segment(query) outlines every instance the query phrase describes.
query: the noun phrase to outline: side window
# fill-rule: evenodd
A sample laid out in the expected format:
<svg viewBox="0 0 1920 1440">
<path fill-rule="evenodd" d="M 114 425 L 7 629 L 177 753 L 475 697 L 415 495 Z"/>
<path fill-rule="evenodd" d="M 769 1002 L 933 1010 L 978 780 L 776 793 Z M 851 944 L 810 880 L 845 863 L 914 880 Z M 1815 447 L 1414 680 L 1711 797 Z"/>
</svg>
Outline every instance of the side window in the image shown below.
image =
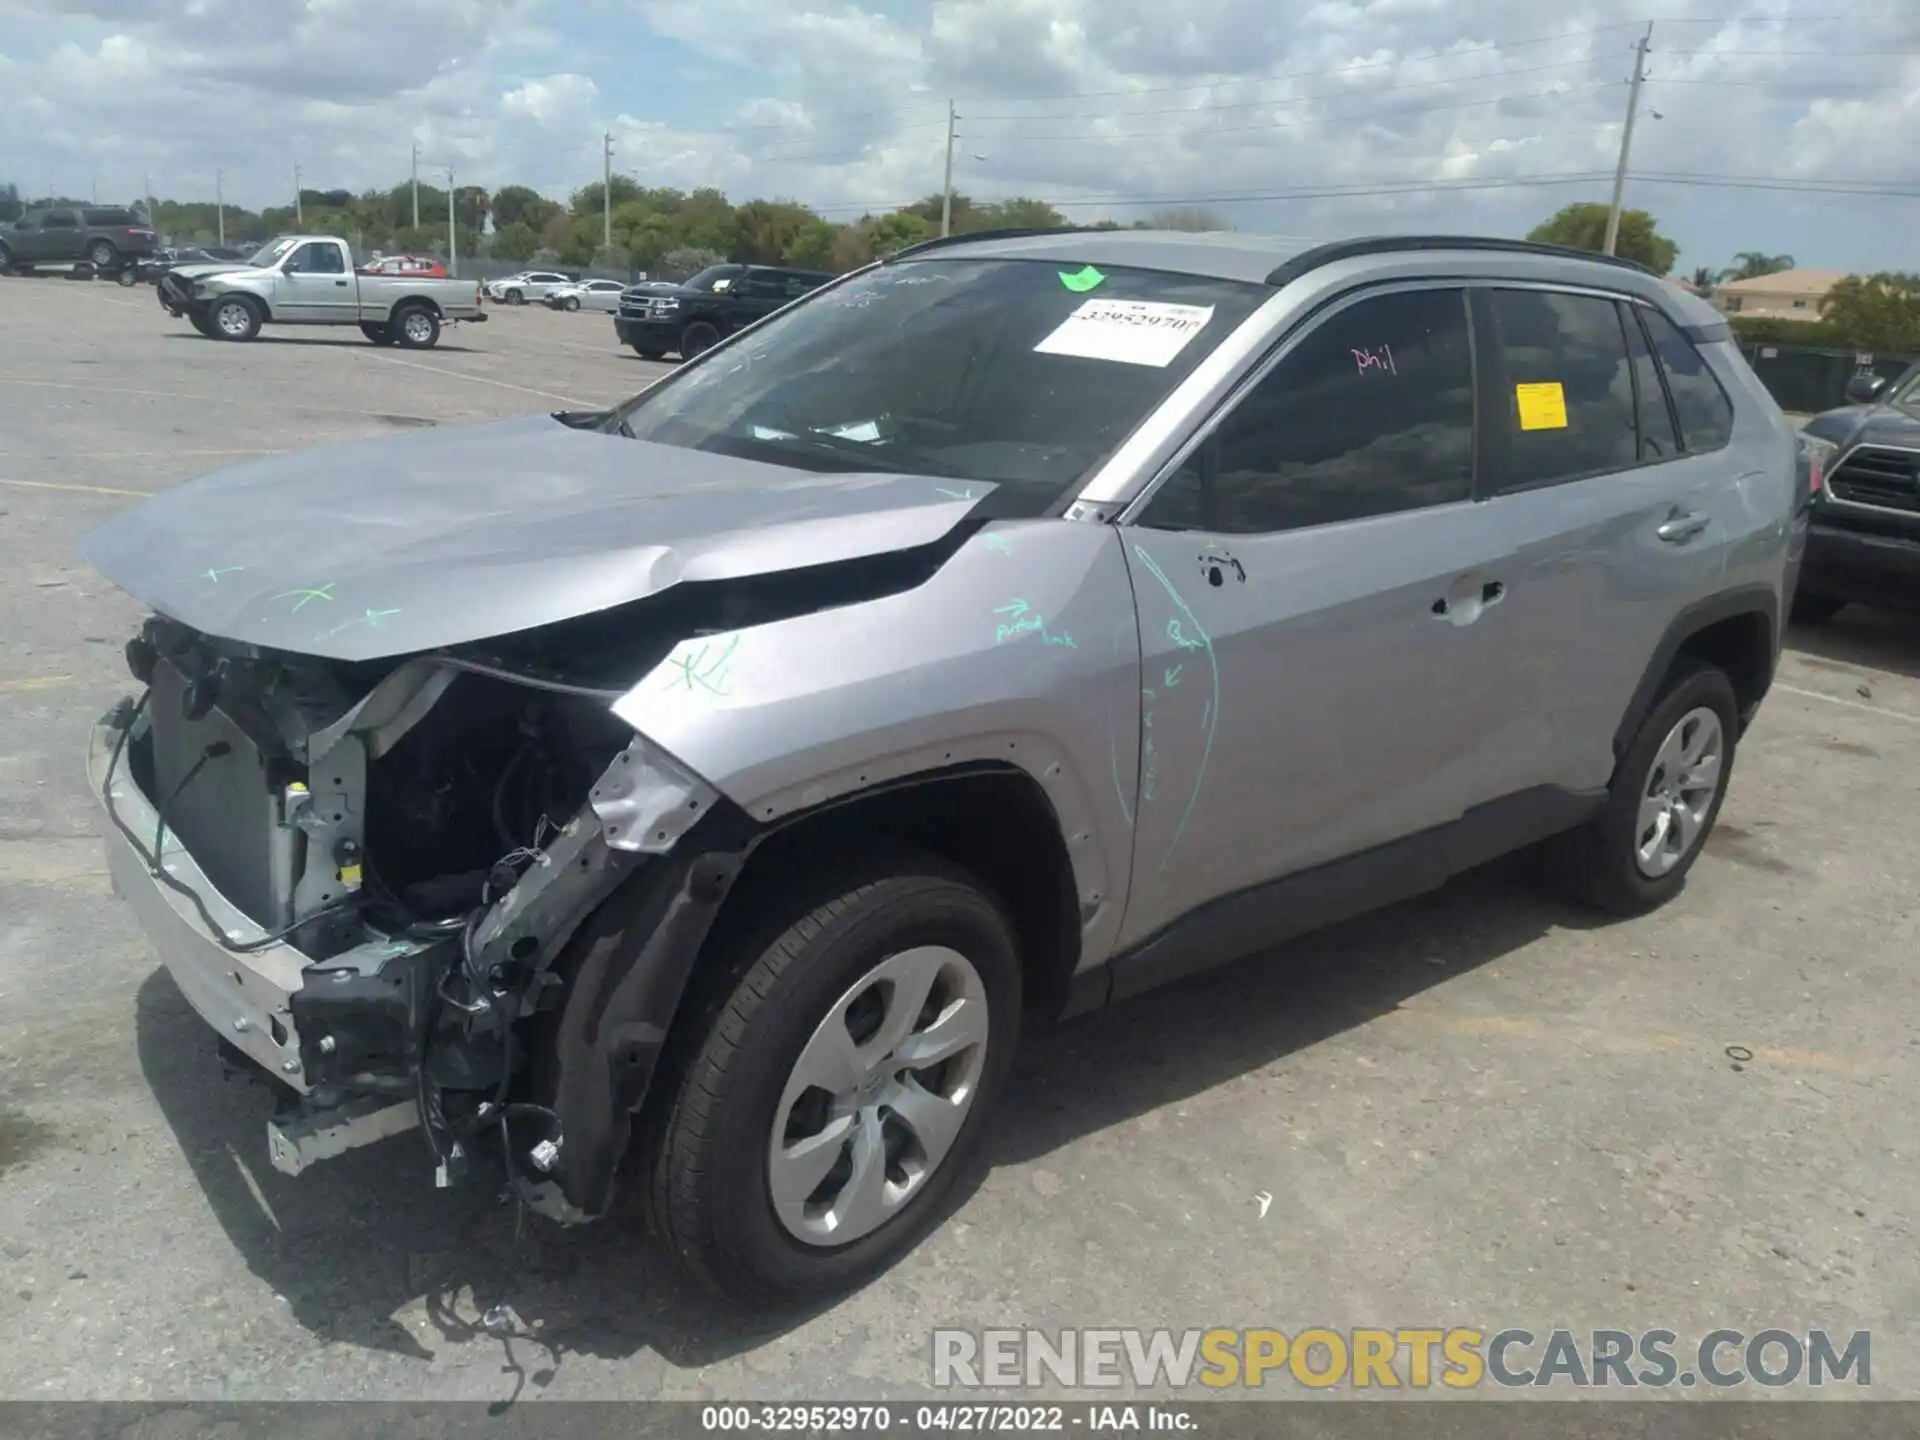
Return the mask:
<svg viewBox="0 0 1920 1440">
<path fill-rule="evenodd" d="M 1673 458 L 1680 453 L 1680 446 L 1662 378 L 1636 313 L 1640 306 L 1621 305 L 1634 386 L 1640 443 L 1639 455 L 1643 463 L 1655 463 Z"/>
<path fill-rule="evenodd" d="M 79 225 L 74 215 L 69 212 L 48 212 L 44 217 L 42 223 L 42 229 L 78 229 Z"/>
<path fill-rule="evenodd" d="M 320 272 L 319 253 L 323 247 L 310 243 L 301 246 L 286 259 L 282 267 L 282 272 L 286 274 L 308 274 Z"/>
<path fill-rule="evenodd" d="M 1543 291 L 1495 290 L 1488 297 L 1506 377 L 1505 401 L 1509 465 L 1503 488 L 1524 487 L 1634 467 L 1639 455 L 1633 386 L 1621 316 L 1612 299 Z"/>
<path fill-rule="evenodd" d="M 1474 388 L 1464 292 L 1446 288 L 1381 295 L 1353 304 L 1316 325 L 1236 405 L 1179 473 L 1169 477 L 1142 516 L 1147 526 L 1200 527 L 1228 533 L 1277 532 L 1346 521 L 1470 499 L 1473 462 Z"/>
<path fill-rule="evenodd" d="M 1730 441 L 1734 414 L 1730 399 L 1696 347 L 1663 313 L 1648 309 L 1641 310 L 1654 348 L 1666 377 L 1686 450 L 1693 454 L 1724 448 Z"/>
<path fill-rule="evenodd" d="M 797 299 L 806 295 L 819 286 L 819 282 L 800 276 L 786 276 L 783 281 L 782 298 L 789 300 Z"/>
<path fill-rule="evenodd" d="M 734 292 L 745 298 L 758 300 L 783 298 L 785 293 L 784 282 L 780 276 L 754 272 L 740 279 L 734 288 Z"/>
</svg>

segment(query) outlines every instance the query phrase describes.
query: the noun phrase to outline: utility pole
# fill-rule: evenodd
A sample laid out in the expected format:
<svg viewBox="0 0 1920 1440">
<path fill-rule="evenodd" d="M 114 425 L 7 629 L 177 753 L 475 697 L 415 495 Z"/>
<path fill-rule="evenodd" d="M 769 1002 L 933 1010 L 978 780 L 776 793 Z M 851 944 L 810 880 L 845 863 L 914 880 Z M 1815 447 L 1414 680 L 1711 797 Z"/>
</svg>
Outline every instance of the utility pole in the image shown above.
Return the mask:
<svg viewBox="0 0 1920 1440">
<path fill-rule="evenodd" d="M 448 180 L 449 228 L 449 275 L 458 279 L 457 264 L 458 257 L 455 194 L 455 168 L 449 165 L 447 169 Z"/>
<path fill-rule="evenodd" d="M 144 188 L 143 192 L 146 200 L 148 228 L 154 230 L 157 244 L 159 240 L 159 232 L 157 212 L 157 206 L 154 198 L 150 172 L 144 175 Z"/>
<path fill-rule="evenodd" d="M 420 225 L 418 169 L 419 157 L 419 147 L 416 140 L 411 149 L 412 226 L 417 230 Z"/>
<path fill-rule="evenodd" d="M 953 167 L 957 114 L 954 103 L 950 98 L 948 109 L 942 203 L 941 228 L 942 237 L 950 236 L 953 192 Z"/>
<path fill-rule="evenodd" d="M 223 249 L 225 246 L 224 215 L 223 180 L 223 172 L 216 169 L 216 198 L 218 243 Z"/>
<path fill-rule="evenodd" d="M 293 170 L 295 193 L 296 224 L 297 228 L 304 228 L 304 221 L 301 174 L 300 166 L 296 164 Z"/>
<path fill-rule="evenodd" d="M 611 167 L 612 143 L 610 131 L 603 135 L 603 208 L 604 212 L 603 235 L 603 248 L 610 250 L 612 241 L 611 220 L 612 209 L 611 182 L 612 171 Z"/>
<path fill-rule="evenodd" d="M 1605 255 L 1615 255 L 1622 212 L 1624 188 L 1629 164 L 1630 150 L 1653 25 L 1649 21 L 1645 35 L 1635 42 L 1635 66 L 1629 89 L 1628 101 L 1603 248 Z"/>
</svg>

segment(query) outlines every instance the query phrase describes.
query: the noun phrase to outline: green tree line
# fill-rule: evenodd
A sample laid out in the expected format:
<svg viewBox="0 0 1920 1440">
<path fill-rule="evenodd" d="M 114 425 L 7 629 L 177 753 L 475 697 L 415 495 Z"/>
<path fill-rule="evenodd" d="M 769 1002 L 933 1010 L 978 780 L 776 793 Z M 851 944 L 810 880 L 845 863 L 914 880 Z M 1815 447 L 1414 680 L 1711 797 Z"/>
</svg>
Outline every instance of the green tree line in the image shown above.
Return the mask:
<svg viewBox="0 0 1920 1440">
<path fill-rule="evenodd" d="M 655 273 L 694 269 L 718 259 L 843 271 L 940 233 L 942 198 L 937 194 L 900 209 L 839 223 L 796 201 L 756 199 L 736 204 L 718 189 L 650 188 L 618 175 L 612 181 L 611 246 L 603 185 L 595 181 L 558 202 L 524 185 L 457 187 L 454 238 L 461 254 L 575 270 L 592 267 Z M 229 245 L 244 245 L 296 230 L 340 234 L 360 252 L 399 251 L 445 255 L 449 244 L 447 190 L 423 183 L 404 183 L 365 191 L 303 189 L 298 203 L 255 211 L 206 201 L 157 200 L 151 209 L 154 226 L 172 244 L 212 244 L 223 232 Z M 1023 198 L 987 202 L 957 193 L 952 199 L 951 224 L 956 234 L 1003 227 L 1058 228 L 1070 221 L 1045 201 Z M 1133 223 L 1133 228 L 1227 229 L 1218 217 L 1200 210 L 1167 210 Z M 38 205 L 87 203 L 58 197 L 24 200 L 10 185 L 0 189 L 0 222 Z M 132 204 L 144 213 L 148 202 L 137 198 Z M 1109 219 L 1098 228 L 1122 228 Z"/>
</svg>

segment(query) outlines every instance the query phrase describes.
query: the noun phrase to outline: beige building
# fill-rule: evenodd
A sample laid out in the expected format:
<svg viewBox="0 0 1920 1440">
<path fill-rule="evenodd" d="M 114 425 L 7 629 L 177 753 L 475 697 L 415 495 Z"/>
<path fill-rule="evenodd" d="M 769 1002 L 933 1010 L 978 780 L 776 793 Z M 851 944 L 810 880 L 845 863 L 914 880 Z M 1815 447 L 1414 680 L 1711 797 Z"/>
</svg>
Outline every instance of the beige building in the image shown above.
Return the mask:
<svg viewBox="0 0 1920 1440">
<path fill-rule="evenodd" d="M 1745 316 L 1817 321 L 1821 316 L 1821 304 L 1833 287 L 1850 273 L 1842 270 L 1790 270 L 1747 280 L 1724 282 L 1714 287 L 1713 299 L 1724 312 Z"/>
</svg>

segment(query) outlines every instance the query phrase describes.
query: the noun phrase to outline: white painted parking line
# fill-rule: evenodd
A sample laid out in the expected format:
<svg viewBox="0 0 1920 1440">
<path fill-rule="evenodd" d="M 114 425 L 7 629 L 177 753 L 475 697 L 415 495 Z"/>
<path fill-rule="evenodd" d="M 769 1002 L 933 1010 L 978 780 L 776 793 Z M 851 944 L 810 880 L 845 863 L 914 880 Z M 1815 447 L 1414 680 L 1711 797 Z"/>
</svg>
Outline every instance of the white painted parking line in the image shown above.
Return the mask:
<svg viewBox="0 0 1920 1440">
<path fill-rule="evenodd" d="M 1773 688 L 1804 697 L 1875 715 L 1884 716 L 1913 724 L 1920 724 L 1920 716 L 1806 689 L 1775 680 Z"/>
<path fill-rule="evenodd" d="M 51 381 L 28 377 L 0 374 L 0 383 L 52 389 L 82 391 L 92 394 L 111 394 L 190 401 L 205 404 L 254 405 L 276 410 L 349 416 L 362 421 L 372 419 L 374 412 L 364 409 L 322 406 L 284 400 L 276 396 L 212 395 L 157 391 L 134 388 Z M 434 417 L 405 417 L 439 423 Z"/>
<path fill-rule="evenodd" d="M 568 404 L 598 408 L 607 402 L 595 402 L 486 377 L 441 368 L 371 351 L 361 352 L 352 352 L 359 358 L 379 361 L 446 377 L 490 385 Z"/>
<path fill-rule="evenodd" d="M 0 486 L 54 491 L 140 498 L 149 498 L 153 492 L 104 486 L 0 478 Z"/>
</svg>

